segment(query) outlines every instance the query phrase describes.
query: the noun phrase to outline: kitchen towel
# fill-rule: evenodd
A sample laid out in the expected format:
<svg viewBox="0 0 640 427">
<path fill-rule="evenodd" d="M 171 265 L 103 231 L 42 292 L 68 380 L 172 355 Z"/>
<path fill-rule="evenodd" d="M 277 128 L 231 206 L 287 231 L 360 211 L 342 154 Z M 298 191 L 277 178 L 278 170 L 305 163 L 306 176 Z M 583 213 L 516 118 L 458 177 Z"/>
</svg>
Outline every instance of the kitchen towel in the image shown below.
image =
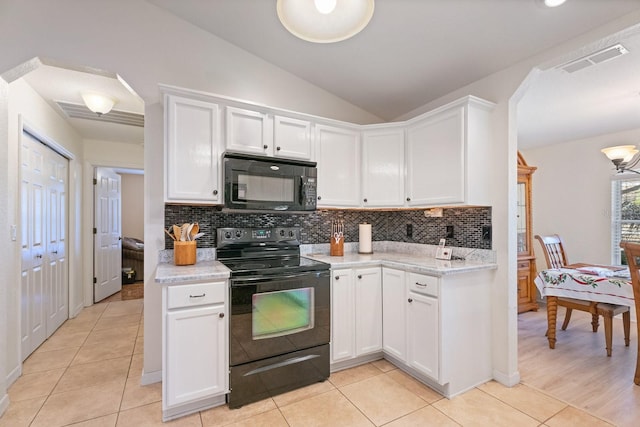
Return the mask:
<svg viewBox="0 0 640 427">
<path fill-rule="evenodd" d="M 359 253 L 368 254 L 372 253 L 372 231 L 371 224 L 365 223 L 359 225 Z"/>
</svg>

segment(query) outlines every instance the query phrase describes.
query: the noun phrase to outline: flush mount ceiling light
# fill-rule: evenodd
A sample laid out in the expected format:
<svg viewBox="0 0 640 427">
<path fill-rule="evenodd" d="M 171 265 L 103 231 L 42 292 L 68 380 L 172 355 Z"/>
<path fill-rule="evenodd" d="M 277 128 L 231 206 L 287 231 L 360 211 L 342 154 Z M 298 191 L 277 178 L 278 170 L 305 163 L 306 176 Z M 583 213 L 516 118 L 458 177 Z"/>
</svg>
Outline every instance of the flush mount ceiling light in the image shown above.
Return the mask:
<svg viewBox="0 0 640 427">
<path fill-rule="evenodd" d="M 84 102 L 88 109 L 94 112 L 99 116 L 106 114 L 111 110 L 117 101 L 117 99 L 97 92 L 82 92 L 81 95 Z"/>
<path fill-rule="evenodd" d="M 544 4 L 548 7 L 556 7 L 562 5 L 567 0 L 544 0 Z"/>
<path fill-rule="evenodd" d="M 623 146 L 618 146 L 608 147 L 601 150 L 613 163 L 619 173 L 628 171 L 640 174 L 640 172 L 631 169 L 636 166 L 640 160 L 640 157 L 633 162 L 634 158 L 639 151 L 637 150 L 635 145 L 625 145 Z"/>
<path fill-rule="evenodd" d="M 365 28 L 373 16 L 374 8 L 374 0 L 277 0 L 277 14 L 284 27 L 295 36 L 306 41 L 317 43 L 331 43 L 345 40 L 355 35 Z"/>
</svg>

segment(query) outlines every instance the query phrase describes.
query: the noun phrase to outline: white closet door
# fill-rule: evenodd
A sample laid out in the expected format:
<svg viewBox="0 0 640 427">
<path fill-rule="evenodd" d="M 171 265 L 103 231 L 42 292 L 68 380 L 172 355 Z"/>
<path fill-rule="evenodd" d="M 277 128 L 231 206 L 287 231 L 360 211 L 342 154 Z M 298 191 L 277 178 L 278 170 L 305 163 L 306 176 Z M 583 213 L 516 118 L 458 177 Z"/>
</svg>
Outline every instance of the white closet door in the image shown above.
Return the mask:
<svg viewBox="0 0 640 427">
<path fill-rule="evenodd" d="M 47 304 L 47 336 L 51 335 L 68 317 L 68 264 L 66 254 L 66 220 L 68 161 L 60 155 L 52 151 L 47 157 L 46 165 L 47 179 L 46 189 L 48 198 L 47 219 L 47 251 L 46 256 L 47 262 L 49 293 Z"/>
<path fill-rule="evenodd" d="M 67 214 L 68 160 L 51 149 L 27 132 L 23 132 L 21 142 L 20 162 L 21 244 L 21 341 L 22 361 L 27 357 L 68 318 L 68 266 L 66 254 Z"/>
</svg>

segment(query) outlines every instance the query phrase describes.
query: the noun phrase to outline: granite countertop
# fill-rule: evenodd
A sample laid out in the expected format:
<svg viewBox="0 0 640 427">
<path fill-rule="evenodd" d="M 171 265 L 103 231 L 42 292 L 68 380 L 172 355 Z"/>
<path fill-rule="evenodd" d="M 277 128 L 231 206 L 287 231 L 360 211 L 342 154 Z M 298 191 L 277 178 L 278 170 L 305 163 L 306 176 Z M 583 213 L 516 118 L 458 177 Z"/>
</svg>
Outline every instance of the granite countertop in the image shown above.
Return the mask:
<svg viewBox="0 0 640 427">
<path fill-rule="evenodd" d="M 157 267 L 155 278 L 155 283 L 166 284 L 170 284 L 182 282 L 213 280 L 225 280 L 229 278 L 230 274 L 230 270 L 220 262 L 212 260 L 197 261 L 195 265 L 177 266 L 172 263 L 159 263 Z"/>
<path fill-rule="evenodd" d="M 494 262 L 481 260 L 453 260 L 449 261 L 436 259 L 428 256 L 405 253 L 389 252 L 375 252 L 372 254 L 361 254 L 357 253 L 347 253 L 343 256 L 330 256 L 326 254 L 316 253 L 309 253 L 304 255 L 313 259 L 331 264 L 332 268 L 348 268 L 374 266 L 380 266 L 400 269 L 412 272 L 438 276 L 450 275 L 497 268 L 497 264 Z"/>
<path fill-rule="evenodd" d="M 349 249 L 344 256 L 332 256 L 328 255 L 329 245 L 306 245 L 301 252 L 302 256 L 330 264 L 332 268 L 350 268 L 382 266 L 435 276 L 441 276 L 465 273 L 482 270 L 496 269 L 497 265 L 494 254 L 490 251 L 473 250 L 454 248 L 454 254 L 468 259 L 457 259 L 449 261 L 434 259 L 435 246 L 408 244 L 400 244 L 392 242 L 374 242 L 374 254 L 361 254 L 357 252 L 357 247 L 352 244 L 345 244 L 345 248 Z M 174 266 L 172 251 L 161 251 L 155 278 L 155 282 L 161 284 L 213 280 L 226 280 L 230 275 L 230 270 L 220 262 L 215 260 L 215 249 L 198 249 L 197 264 L 185 266 Z"/>
</svg>

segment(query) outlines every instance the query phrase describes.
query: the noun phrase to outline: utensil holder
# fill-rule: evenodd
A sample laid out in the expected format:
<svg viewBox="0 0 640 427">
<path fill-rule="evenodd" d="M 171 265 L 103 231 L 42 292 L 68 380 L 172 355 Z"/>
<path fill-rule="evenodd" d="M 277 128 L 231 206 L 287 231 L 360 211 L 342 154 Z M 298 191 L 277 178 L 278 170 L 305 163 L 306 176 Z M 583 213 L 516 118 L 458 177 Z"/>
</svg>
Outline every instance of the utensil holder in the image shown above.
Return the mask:
<svg viewBox="0 0 640 427">
<path fill-rule="evenodd" d="M 344 238 L 340 238 L 338 242 L 335 237 L 332 236 L 330 242 L 330 256 L 343 256 L 344 254 Z"/>
<path fill-rule="evenodd" d="M 196 251 L 197 247 L 195 239 L 194 241 L 174 241 L 174 264 L 179 266 L 182 265 L 192 265 L 196 263 Z"/>
</svg>

